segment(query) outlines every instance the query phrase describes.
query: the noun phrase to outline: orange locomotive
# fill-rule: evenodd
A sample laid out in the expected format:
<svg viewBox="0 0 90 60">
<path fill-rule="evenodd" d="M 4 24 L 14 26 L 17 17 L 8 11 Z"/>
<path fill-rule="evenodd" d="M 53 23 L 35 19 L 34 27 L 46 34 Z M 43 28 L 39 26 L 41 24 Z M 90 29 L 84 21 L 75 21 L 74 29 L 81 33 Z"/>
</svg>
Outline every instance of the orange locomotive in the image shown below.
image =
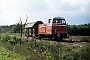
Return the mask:
<svg viewBox="0 0 90 60">
<path fill-rule="evenodd" d="M 55 39 L 59 40 L 60 39 L 64 38 L 68 38 L 69 36 L 68 32 L 66 28 L 66 22 L 64 18 L 62 17 L 55 17 L 53 18 L 48 20 L 48 23 L 45 24 L 41 21 L 40 21 L 29 23 L 25 26 L 26 30 L 26 34 L 25 34 L 28 38 L 29 36 L 32 37 L 38 37 L 40 39 L 44 38 Z"/>
<path fill-rule="evenodd" d="M 53 39 L 51 38 L 57 39 L 68 38 L 69 36 L 68 32 L 66 28 L 66 22 L 64 18 L 62 17 L 56 17 L 52 19 L 49 19 L 47 24 L 39 24 L 38 29 L 38 34 L 40 39 L 46 37 L 44 38 L 48 38 Z"/>
</svg>

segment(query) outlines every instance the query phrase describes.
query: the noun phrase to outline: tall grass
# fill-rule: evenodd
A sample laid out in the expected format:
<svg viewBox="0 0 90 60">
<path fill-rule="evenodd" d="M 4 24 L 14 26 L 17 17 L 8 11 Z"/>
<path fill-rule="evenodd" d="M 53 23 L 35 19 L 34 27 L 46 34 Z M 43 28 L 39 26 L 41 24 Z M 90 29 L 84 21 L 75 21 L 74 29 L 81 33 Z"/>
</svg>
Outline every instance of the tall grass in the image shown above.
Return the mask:
<svg viewBox="0 0 90 60">
<path fill-rule="evenodd" d="M 18 53 L 23 56 L 25 56 L 26 60 L 89 60 L 90 58 L 90 44 L 85 46 L 79 45 L 81 46 L 70 46 L 64 45 L 59 42 L 45 41 L 40 41 L 35 39 L 31 39 L 29 42 L 25 37 L 22 41 L 22 45 L 20 46 L 19 44 L 20 38 L 13 36 L 15 37 L 10 37 L 9 35 L 8 37 L 6 36 L 1 37 L 3 36 L 0 37 L 2 42 L 3 47 L 4 47 L 9 50 L 13 52 Z M 13 43 L 11 43 L 12 40 Z M 6 42 L 3 42 L 4 41 Z"/>
</svg>

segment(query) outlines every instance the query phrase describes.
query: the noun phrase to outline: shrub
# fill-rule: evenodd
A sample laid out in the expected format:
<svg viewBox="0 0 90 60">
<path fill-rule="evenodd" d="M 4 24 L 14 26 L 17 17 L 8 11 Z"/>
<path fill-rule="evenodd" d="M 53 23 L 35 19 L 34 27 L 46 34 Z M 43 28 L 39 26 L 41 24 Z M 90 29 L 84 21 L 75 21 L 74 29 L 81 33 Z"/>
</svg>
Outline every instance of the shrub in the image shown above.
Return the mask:
<svg viewBox="0 0 90 60">
<path fill-rule="evenodd" d="M 33 60 L 37 60 L 35 59 L 40 60 L 89 60 L 90 58 L 90 48 L 87 44 L 87 48 L 86 46 L 81 47 L 77 46 L 73 46 L 71 45 L 72 46 L 67 45 L 69 46 L 61 44 L 61 42 L 57 42 L 47 41 L 43 40 L 41 41 L 34 39 L 27 41 L 27 37 L 25 40 L 25 37 L 23 41 L 22 39 L 22 46 L 19 46 L 17 42 L 17 44 L 12 46 L 9 44 L 7 43 L 11 42 L 14 43 L 15 42 L 16 44 L 16 41 L 20 41 L 20 38 L 19 38 L 14 37 L 10 38 L 10 40 L 8 40 L 9 42 L 4 44 L 7 44 L 3 46 L 5 46 L 10 50 L 16 52 L 14 53 L 19 53 L 27 58 L 25 59 L 27 60 L 31 60 L 29 59 Z"/>
<path fill-rule="evenodd" d="M 5 42 L 6 42 L 11 39 L 11 37 L 7 35 L 6 35 L 2 37 L 2 41 Z"/>
</svg>

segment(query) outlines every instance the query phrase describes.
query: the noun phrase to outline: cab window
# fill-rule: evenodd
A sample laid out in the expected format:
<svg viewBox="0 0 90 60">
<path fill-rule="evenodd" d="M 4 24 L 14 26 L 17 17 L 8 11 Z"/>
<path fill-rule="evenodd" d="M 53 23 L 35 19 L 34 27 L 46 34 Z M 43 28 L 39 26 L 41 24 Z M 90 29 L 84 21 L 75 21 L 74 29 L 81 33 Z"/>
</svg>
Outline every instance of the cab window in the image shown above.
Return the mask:
<svg viewBox="0 0 90 60">
<path fill-rule="evenodd" d="M 53 23 L 60 24 L 65 24 L 67 22 L 65 20 L 57 19 L 53 20 Z"/>
</svg>

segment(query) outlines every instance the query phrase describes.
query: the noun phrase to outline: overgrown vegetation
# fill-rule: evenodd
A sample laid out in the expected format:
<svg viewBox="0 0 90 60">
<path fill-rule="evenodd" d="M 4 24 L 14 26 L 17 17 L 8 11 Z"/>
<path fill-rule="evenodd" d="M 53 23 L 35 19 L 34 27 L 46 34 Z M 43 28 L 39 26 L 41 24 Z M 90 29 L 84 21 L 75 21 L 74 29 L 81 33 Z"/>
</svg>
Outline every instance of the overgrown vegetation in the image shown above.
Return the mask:
<svg viewBox="0 0 90 60">
<path fill-rule="evenodd" d="M 0 33 L 20 33 L 21 24 L 17 23 L 19 24 L 15 24 L 8 26 L 9 25 L 5 26 L 0 26 Z M 22 26 L 23 29 L 23 33 L 25 33 L 24 24 Z"/>
<path fill-rule="evenodd" d="M 26 58 L 26 60 L 89 60 L 90 58 L 90 45 L 88 42 L 87 45 L 71 46 L 73 45 L 70 46 L 64 45 L 59 42 L 47 41 L 42 40 L 44 41 L 42 41 L 34 39 L 29 40 L 29 38 L 27 41 L 27 38 L 23 38 L 21 47 L 19 44 L 20 38 L 15 36 L 12 37 L 8 35 L 4 35 L 0 36 L 1 41 L 0 39 L 1 43 L 2 41 L 1 45 L 7 49 L 15 53 L 18 53 Z"/>
<path fill-rule="evenodd" d="M 25 60 L 25 57 L 21 57 L 20 54 L 14 53 L 11 52 L 5 49 L 1 46 L 0 47 L 0 60 Z"/>
<path fill-rule="evenodd" d="M 73 35 L 79 35 L 86 36 L 90 36 L 90 23 L 86 24 L 76 25 L 67 25 L 67 29 L 70 34 Z"/>
</svg>

